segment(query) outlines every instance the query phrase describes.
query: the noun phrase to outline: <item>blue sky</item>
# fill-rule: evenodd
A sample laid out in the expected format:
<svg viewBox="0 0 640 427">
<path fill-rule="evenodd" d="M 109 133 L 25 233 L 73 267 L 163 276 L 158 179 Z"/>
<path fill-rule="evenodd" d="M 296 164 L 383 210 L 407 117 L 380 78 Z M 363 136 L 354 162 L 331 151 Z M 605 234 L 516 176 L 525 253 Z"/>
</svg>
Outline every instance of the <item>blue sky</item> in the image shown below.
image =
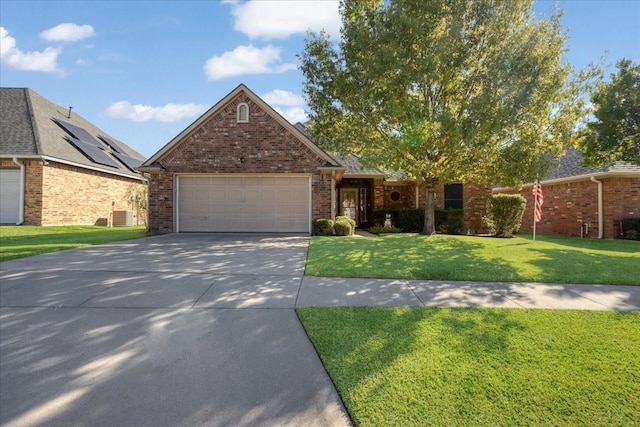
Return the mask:
<svg viewBox="0 0 640 427">
<path fill-rule="evenodd" d="M 337 1 L 286 0 L 190 1 L 34 1 L 0 0 L 0 85 L 4 87 L 29 87 L 48 99 L 65 107 L 72 106 L 75 111 L 114 137 L 125 142 L 145 156 L 149 157 L 240 83 L 245 84 L 293 123 L 305 119 L 305 107 L 302 95 L 303 75 L 298 69 L 297 55 L 302 51 L 307 27 L 318 32 L 321 28 L 338 37 L 340 24 Z M 564 25 L 569 31 L 567 59 L 578 69 L 598 60 L 608 51 L 605 62 L 607 74 L 615 70 L 613 64 L 623 56 L 640 64 L 640 0 L 609 1 L 572 0 L 562 4 L 565 10 Z M 539 17 L 547 16 L 555 2 L 538 0 L 533 6 Z"/>
</svg>

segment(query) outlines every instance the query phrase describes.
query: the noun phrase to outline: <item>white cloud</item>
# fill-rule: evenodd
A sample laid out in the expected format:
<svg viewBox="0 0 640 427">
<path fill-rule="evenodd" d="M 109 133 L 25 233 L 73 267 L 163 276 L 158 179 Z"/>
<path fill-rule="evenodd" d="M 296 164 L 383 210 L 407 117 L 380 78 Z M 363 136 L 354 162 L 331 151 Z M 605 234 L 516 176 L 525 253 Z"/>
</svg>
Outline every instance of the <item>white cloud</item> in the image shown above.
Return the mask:
<svg viewBox="0 0 640 427">
<path fill-rule="evenodd" d="M 262 98 L 266 103 L 270 105 L 291 106 L 301 106 L 305 104 L 305 102 L 302 96 L 285 90 L 276 89 L 263 95 Z"/>
<path fill-rule="evenodd" d="M 127 101 L 120 101 L 114 103 L 107 108 L 106 113 L 110 117 L 129 120 L 137 122 L 143 122 L 153 120 L 164 122 L 174 122 L 186 118 L 198 116 L 208 109 L 209 105 L 197 104 L 174 104 L 170 103 L 163 106 L 157 107 L 139 104 L 132 104 Z"/>
<path fill-rule="evenodd" d="M 11 37 L 8 32 L 4 27 L 0 27 L 0 61 L 15 69 L 32 71 L 53 72 L 57 71 L 57 59 L 62 51 L 62 48 L 47 47 L 43 52 L 23 52 L 18 49 L 15 38 Z"/>
<path fill-rule="evenodd" d="M 72 42 L 95 36 L 95 32 L 92 26 L 88 25 L 79 25 L 72 23 L 64 23 L 43 31 L 39 34 L 41 38 L 50 41 L 59 41 Z"/>
<path fill-rule="evenodd" d="M 235 19 L 234 29 L 245 34 L 250 38 L 283 39 L 293 34 L 305 33 L 309 30 L 317 32 L 323 30 L 334 37 L 338 37 L 341 24 L 338 0 L 293 0 L 289 1 L 273 0 L 250 0 L 244 3 L 235 3 L 232 7 L 232 14 Z"/>
<path fill-rule="evenodd" d="M 296 64 L 281 64 L 280 55 L 281 49 L 270 45 L 260 49 L 250 45 L 248 46 L 238 46 L 232 51 L 226 52 L 219 56 L 214 56 L 208 59 L 204 66 L 205 74 L 209 80 L 217 80 L 232 76 L 240 75 L 270 73 L 280 73 L 296 69 Z"/>
<path fill-rule="evenodd" d="M 304 109 L 305 108 L 297 107 L 287 108 L 283 109 L 275 106 L 274 110 L 276 111 L 285 118 L 291 123 L 294 124 L 298 122 L 305 123 L 308 119 L 308 117 Z"/>
</svg>

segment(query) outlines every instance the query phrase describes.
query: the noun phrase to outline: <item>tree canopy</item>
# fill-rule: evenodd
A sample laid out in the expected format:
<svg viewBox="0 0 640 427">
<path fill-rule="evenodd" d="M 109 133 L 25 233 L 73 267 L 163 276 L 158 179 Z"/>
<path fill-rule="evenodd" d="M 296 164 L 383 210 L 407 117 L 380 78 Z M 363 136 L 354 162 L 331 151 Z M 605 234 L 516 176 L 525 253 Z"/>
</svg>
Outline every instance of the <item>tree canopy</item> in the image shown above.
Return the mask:
<svg viewBox="0 0 640 427">
<path fill-rule="evenodd" d="M 594 118 L 587 124 L 587 135 L 581 143 L 581 147 L 585 155 L 585 160 L 588 164 L 599 166 L 605 164 L 609 165 L 617 161 L 623 161 L 640 165 L 640 66 L 627 59 L 622 59 L 616 65 L 618 72 L 611 74 L 609 82 L 599 82 L 595 90 L 591 95 L 591 101 L 594 107 Z"/>
<path fill-rule="evenodd" d="M 422 1 L 408 0 L 343 0 L 341 4 L 342 28 L 340 41 L 335 45 L 326 33 L 309 34 L 301 60 L 301 68 L 306 78 L 304 90 L 310 109 L 310 131 L 324 148 L 343 154 L 357 154 L 366 165 L 402 171 L 418 183 L 426 185 L 425 224 L 423 233 L 434 232 L 434 189 L 437 184 L 459 182 L 518 184 L 532 180 L 543 171 L 550 159 L 561 154 L 563 145 L 567 144 L 584 107 L 579 86 L 570 66 L 562 57 L 566 36 L 561 30 L 561 10 L 546 20 L 537 20 L 532 11 L 532 0 L 473 0 L 461 1 L 439 0 Z"/>
</svg>

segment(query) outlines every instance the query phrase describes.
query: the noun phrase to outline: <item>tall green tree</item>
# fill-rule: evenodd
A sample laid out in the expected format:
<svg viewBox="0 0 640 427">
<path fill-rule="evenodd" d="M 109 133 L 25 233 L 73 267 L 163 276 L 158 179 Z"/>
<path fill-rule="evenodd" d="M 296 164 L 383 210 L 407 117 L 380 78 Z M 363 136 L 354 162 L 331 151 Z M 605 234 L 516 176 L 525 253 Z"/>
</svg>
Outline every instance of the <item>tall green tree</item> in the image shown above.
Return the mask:
<svg viewBox="0 0 640 427">
<path fill-rule="evenodd" d="M 591 95 L 591 100 L 594 107 L 594 119 L 588 123 L 586 136 L 580 144 L 585 156 L 586 163 L 597 166 L 605 164 L 609 165 L 617 161 L 624 161 L 640 165 L 640 66 L 627 59 L 621 59 L 616 65 L 618 72 L 611 74 L 609 82 L 599 82 L 595 90 Z"/>
<path fill-rule="evenodd" d="M 304 92 L 310 108 L 310 131 L 324 148 L 343 154 L 358 154 L 367 165 L 404 171 L 412 179 L 426 186 L 424 234 L 434 232 L 434 195 L 437 184 L 453 182 L 520 184 L 534 179 L 546 167 L 548 160 L 561 154 L 563 145 L 568 143 L 577 119 L 582 115 L 581 80 L 573 77 L 571 66 L 562 59 L 566 36 L 561 30 L 561 10 L 546 20 L 537 20 L 532 11 L 532 0 L 428 0 L 343 0 L 341 4 L 342 28 L 340 41 L 335 45 L 326 33 L 309 33 L 301 60 L 301 69 L 305 76 Z"/>
</svg>

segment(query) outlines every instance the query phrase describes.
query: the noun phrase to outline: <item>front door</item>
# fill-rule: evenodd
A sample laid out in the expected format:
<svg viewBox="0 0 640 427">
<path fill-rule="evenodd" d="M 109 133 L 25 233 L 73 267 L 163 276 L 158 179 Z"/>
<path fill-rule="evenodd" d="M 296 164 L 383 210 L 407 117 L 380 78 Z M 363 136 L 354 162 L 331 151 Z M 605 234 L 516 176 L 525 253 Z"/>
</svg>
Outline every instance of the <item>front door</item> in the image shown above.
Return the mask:
<svg viewBox="0 0 640 427">
<path fill-rule="evenodd" d="M 340 215 L 348 217 L 352 219 L 358 224 L 358 205 L 359 207 L 358 198 L 358 189 L 352 188 L 341 188 L 340 191 Z"/>
</svg>

